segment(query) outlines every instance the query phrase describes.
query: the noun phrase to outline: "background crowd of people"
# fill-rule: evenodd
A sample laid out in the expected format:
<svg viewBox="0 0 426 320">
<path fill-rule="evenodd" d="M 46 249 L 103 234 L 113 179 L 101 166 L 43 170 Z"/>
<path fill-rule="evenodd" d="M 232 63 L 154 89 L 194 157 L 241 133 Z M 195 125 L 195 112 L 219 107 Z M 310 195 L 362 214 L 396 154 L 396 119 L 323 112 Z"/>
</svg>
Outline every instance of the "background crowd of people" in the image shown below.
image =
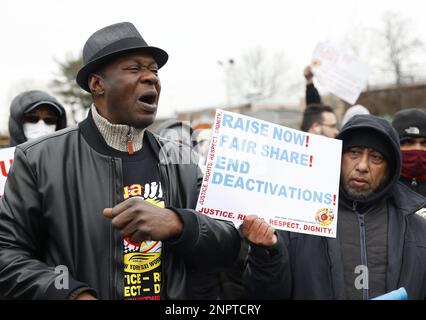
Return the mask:
<svg viewBox="0 0 426 320">
<path fill-rule="evenodd" d="M 342 163 L 338 207 L 339 216 L 336 239 L 277 230 L 257 216 L 248 216 L 239 228 L 228 222 L 211 218 L 195 211 L 212 130 L 210 124 L 198 125 L 172 120 L 157 126 L 154 134 L 149 128 L 155 121 L 161 89 L 158 70 L 168 62 L 168 53 L 162 49 L 148 45 L 133 24 L 125 22 L 107 26 L 93 33 L 83 47 L 83 65 L 76 75 L 78 85 L 90 94 L 93 102 L 86 118 L 76 126 L 66 128 L 66 111 L 59 101 L 47 93 L 35 90 L 21 93 L 11 102 L 9 126 L 11 146 L 16 146 L 14 159 L 0 204 L 0 295 L 10 299 L 127 299 L 131 300 L 198 299 L 370 299 L 401 287 L 405 288 L 410 299 L 426 299 L 426 111 L 409 106 L 394 114 L 392 122 L 374 115 L 362 105 L 350 106 L 340 120 L 331 106 L 324 104 L 314 84 L 314 75 L 309 65 L 304 71 L 306 82 L 306 104 L 300 130 L 342 141 Z M 69 275 L 68 286 L 58 285 L 56 266 L 65 266 Z M 368 268 L 367 280 L 358 282 L 359 266 Z M 182 163 L 182 154 L 189 154 L 191 161 Z"/>
</svg>

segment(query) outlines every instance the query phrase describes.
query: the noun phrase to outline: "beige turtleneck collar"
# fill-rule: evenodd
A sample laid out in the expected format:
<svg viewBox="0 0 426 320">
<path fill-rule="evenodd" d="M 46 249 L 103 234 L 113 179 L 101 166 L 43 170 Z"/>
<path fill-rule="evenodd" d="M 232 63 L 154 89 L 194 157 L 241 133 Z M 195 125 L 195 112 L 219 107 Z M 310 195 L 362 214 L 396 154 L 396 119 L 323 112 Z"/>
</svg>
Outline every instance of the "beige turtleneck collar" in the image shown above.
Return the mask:
<svg viewBox="0 0 426 320">
<path fill-rule="evenodd" d="M 92 104 L 91 109 L 93 119 L 97 127 L 104 139 L 108 146 L 120 151 L 125 152 L 129 152 L 128 148 L 128 144 L 129 138 L 133 143 L 133 151 L 135 152 L 142 149 L 143 141 L 144 129 L 138 129 L 125 125 L 117 124 L 113 124 L 99 114 L 94 104 Z"/>
</svg>

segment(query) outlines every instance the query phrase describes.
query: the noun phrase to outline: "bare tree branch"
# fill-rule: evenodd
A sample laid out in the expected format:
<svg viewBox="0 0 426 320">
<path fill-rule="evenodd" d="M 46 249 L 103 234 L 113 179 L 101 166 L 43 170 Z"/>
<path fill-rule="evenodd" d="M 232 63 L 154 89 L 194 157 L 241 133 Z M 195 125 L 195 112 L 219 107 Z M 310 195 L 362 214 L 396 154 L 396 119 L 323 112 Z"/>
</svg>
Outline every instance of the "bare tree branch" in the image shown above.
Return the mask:
<svg viewBox="0 0 426 320">
<path fill-rule="evenodd" d="M 419 50 L 424 48 L 423 42 L 411 34 L 411 21 L 401 16 L 395 12 L 386 12 L 383 16 L 383 30 L 378 34 L 382 36 L 383 48 L 385 52 L 387 64 L 393 72 L 395 80 L 395 84 L 398 86 L 405 82 L 414 78 L 414 75 L 409 72 L 407 65 L 411 62 L 412 58 Z"/>
<path fill-rule="evenodd" d="M 80 88 L 75 81 L 75 77 L 82 64 L 82 56 L 75 57 L 70 54 L 68 54 L 63 61 L 56 61 L 58 65 L 58 72 L 55 79 L 51 81 L 50 85 L 53 91 L 60 96 L 69 112 L 71 122 L 77 122 L 77 114 L 90 107 L 91 103 L 91 96 Z"/>
<path fill-rule="evenodd" d="M 232 80 L 232 86 L 233 90 L 238 98 L 244 100 L 241 102 L 248 103 L 263 100 L 274 97 L 279 92 L 282 87 L 281 81 L 284 74 L 284 61 L 282 53 L 275 54 L 272 58 L 267 56 L 261 48 L 257 47 L 246 52 L 239 61 L 237 61 Z"/>
</svg>

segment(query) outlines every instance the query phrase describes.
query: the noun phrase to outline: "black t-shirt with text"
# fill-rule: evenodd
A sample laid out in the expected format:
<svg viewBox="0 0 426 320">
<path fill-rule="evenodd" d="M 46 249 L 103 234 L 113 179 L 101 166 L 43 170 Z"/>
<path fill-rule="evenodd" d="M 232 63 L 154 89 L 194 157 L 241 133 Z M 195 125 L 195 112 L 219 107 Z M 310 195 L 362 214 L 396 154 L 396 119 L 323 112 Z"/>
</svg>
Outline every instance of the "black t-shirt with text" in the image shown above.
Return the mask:
<svg viewBox="0 0 426 320">
<path fill-rule="evenodd" d="M 160 300 L 161 277 L 161 255 L 162 245 L 161 241 L 147 241 L 140 243 L 132 243 L 127 237 L 123 239 L 124 243 L 123 249 L 124 273 L 124 299 L 129 300 Z M 144 143 L 144 147 L 140 150 L 132 155 L 123 152 L 119 152 L 122 161 L 123 175 L 123 196 L 125 200 L 131 197 L 140 197 L 149 202 L 160 207 L 164 208 L 163 194 L 159 176 L 158 165 L 152 149 L 149 147 L 149 143 Z"/>
</svg>

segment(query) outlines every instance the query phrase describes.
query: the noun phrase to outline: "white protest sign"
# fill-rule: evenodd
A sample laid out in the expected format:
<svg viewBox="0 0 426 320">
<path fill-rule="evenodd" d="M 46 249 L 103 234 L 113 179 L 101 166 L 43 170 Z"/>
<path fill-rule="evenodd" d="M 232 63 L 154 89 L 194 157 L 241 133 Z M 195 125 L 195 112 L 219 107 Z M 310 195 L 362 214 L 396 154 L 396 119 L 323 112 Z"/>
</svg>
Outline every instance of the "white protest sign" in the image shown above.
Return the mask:
<svg viewBox="0 0 426 320">
<path fill-rule="evenodd" d="M 8 174 L 14 158 L 14 155 L 15 147 L 10 147 L 12 148 L 8 148 L 0 149 L 0 198 L 3 194 L 4 190 L 4 188 Z"/>
<path fill-rule="evenodd" d="M 364 63 L 357 58 L 326 42 L 322 42 L 317 44 L 313 54 L 312 71 L 314 75 L 321 87 L 349 103 L 354 104 L 358 98 L 362 90 L 364 90 L 367 84 L 369 69 L 368 65 Z"/>
<path fill-rule="evenodd" d="M 241 223 L 246 215 L 255 214 L 263 218 L 275 228 L 302 233 L 331 237 L 336 237 L 337 211 L 341 156 L 341 141 L 317 135 L 313 135 L 246 116 L 221 110 L 217 110 L 206 168 L 197 204 L 197 211 L 215 218 Z"/>
</svg>

